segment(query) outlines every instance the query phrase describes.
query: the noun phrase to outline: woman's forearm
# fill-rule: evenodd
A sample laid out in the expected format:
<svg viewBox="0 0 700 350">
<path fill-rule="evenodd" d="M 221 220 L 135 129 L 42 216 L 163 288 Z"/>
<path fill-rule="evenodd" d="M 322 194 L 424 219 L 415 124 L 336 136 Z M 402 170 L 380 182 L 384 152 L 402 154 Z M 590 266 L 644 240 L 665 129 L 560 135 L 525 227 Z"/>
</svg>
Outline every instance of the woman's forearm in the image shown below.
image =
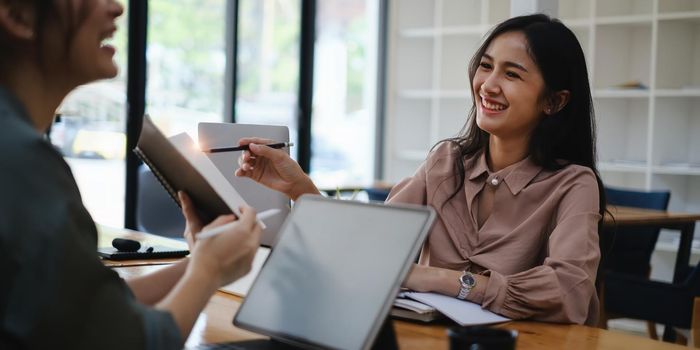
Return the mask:
<svg viewBox="0 0 700 350">
<path fill-rule="evenodd" d="M 459 279 L 464 271 L 459 271 L 435 267 L 420 265 L 415 265 L 406 282 L 405 286 L 410 289 L 425 292 L 435 292 L 449 296 L 456 297 L 459 293 L 461 286 Z M 467 300 L 480 304 L 482 303 L 484 291 L 489 280 L 488 276 L 473 274 L 476 284 L 467 296 Z"/>
<path fill-rule="evenodd" d="M 288 197 L 294 201 L 295 201 L 301 196 L 305 194 L 312 194 L 316 195 L 320 194 L 320 192 L 311 179 L 307 176 L 305 180 L 300 183 L 293 185 L 290 190 L 287 194 Z"/>
<path fill-rule="evenodd" d="M 161 269 L 152 273 L 142 276 L 127 279 L 126 282 L 135 296 L 136 300 L 143 304 L 152 306 L 162 300 L 173 288 L 182 277 L 186 270 L 189 262 L 189 258 L 185 258 L 177 263 Z"/>
<path fill-rule="evenodd" d="M 198 317 L 219 285 L 219 279 L 206 271 L 201 269 L 197 271 L 193 268 L 188 268 L 183 276 L 174 287 L 155 307 L 162 310 L 170 312 L 178 327 L 182 338 L 186 339 L 189 335 Z"/>
</svg>

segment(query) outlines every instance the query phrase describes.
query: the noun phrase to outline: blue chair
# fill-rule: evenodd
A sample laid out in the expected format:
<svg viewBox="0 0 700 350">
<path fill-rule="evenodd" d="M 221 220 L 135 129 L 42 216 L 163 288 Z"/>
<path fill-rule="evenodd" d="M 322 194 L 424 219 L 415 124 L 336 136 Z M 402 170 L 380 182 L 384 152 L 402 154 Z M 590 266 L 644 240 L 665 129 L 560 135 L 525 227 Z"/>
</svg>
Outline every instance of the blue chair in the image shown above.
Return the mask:
<svg viewBox="0 0 700 350">
<path fill-rule="evenodd" d="M 625 303 L 626 300 L 635 301 L 636 295 L 627 290 L 610 289 L 607 283 L 612 283 L 621 276 L 632 277 L 648 281 L 651 268 L 650 263 L 652 254 L 658 238 L 660 229 L 656 228 L 636 227 L 632 228 L 620 228 L 604 229 L 602 238 L 612 241 L 611 249 L 605 256 L 604 265 L 601 270 L 603 284 L 602 293 L 603 309 L 601 315 L 601 327 L 606 328 L 608 319 L 622 317 L 633 317 L 625 312 L 626 307 L 617 303 Z M 605 192 L 608 205 L 614 205 L 647 209 L 666 210 L 670 199 L 670 192 L 666 191 L 650 192 L 644 192 L 606 187 Z M 652 338 L 657 339 L 655 328 L 653 324 L 648 324 L 649 333 Z"/>
<path fill-rule="evenodd" d="M 648 276 L 650 271 L 650 264 L 651 256 L 658 238 L 659 228 L 648 228 L 640 227 L 636 228 L 617 229 L 612 231 L 606 230 L 604 234 L 611 234 L 613 238 L 612 248 L 607 257 L 605 269 L 640 276 Z M 607 203 L 611 205 L 660 210 L 667 210 L 671 192 L 666 191 L 656 192 L 643 192 L 605 187 Z"/>
<path fill-rule="evenodd" d="M 139 185 L 136 218 L 138 230 L 166 237 L 182 239 L 185 225 L 185 221 L 178 206 L 165 190 L 147 166 L 141 165 L 139 169 L 138 181 Z"/>
<path fill-rule="evenodd" d="M 374 188 L 366 188 L 365 191 L 367 193 L 369 201 L 385 202 L 391 190 L 390 188 L 376 188 L 372 187 Z"/>
</svg>

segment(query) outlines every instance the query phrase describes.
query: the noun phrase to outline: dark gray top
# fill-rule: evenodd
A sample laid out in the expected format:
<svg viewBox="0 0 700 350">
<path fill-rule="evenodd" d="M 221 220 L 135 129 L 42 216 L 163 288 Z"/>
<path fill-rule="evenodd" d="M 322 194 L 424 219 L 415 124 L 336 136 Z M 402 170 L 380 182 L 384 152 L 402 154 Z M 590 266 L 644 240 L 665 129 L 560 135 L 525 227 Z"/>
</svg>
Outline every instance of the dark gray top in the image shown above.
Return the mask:
<svg viewBox="0 0 700 350">
<path fill-rule="evenodd" d="M 116 272 L 104 266 L 96 255 L 97 233 L 95 225 L 82 203 L 79 191 L 69 167 L 60 154 L 32 127 L 22 103 L 0 86 L 0 279 L 0 349 L 182 349 L 183 341 L 170 313 L 157 310 L 138 303 L 128 287 Z"/>
</svg>

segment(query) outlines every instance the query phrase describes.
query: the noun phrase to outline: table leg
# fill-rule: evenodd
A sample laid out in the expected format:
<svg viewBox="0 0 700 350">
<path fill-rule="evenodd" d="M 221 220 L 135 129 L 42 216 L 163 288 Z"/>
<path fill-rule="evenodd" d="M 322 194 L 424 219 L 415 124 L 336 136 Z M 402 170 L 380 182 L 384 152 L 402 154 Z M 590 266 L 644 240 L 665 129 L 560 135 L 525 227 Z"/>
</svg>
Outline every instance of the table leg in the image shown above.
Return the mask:
<svg viewBox="0 0 700 350">
<path fill-rule="evenodd" d="M 680 243 L 679 246 L 674 271 L 673 284 L 681 283 L 686 278 L 685 273 L 688 269 L 692 243 L 695 226 L 695 222 L 691 222 L 683 225 L 681 229 Z"/>
</svg>

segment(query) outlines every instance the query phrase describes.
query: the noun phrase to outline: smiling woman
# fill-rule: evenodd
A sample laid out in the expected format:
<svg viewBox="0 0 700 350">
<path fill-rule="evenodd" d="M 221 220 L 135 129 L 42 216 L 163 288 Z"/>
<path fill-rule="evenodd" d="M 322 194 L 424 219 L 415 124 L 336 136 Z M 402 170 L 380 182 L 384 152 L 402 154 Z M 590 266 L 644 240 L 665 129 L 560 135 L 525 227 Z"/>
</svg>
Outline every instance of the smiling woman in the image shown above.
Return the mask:
<svg viewBox="0 0 700 350">
<path fill-rule="evenodd" d="M 251 208 L 241 208 L 242 216 L 221 234 L 203 241 L 196 241 L 196 233 L 235 221 L 232 216 L 222 216 L 210 223 L 201 222 L 186 194 L 179 194 L 187 224 L 184 234 L 190 246 L 191 257 L 149 275 L 124 281 L 112 270 L 104 266 L 97 256 L 97 233 L 95 225 L 83 204 L 75 181 L 64 158 L 44 137 L 58 107 L 67 94 L 81 84 L 113 77 L 118 73 L 114 60 L 115 48 L 105 43 L 117 30 L 115 21 L 123 12 L 123 7 L 115 0 L 39 0 L 31 2 L 20 0 L 0 0 L 0 97 L 0 177 L 0 269 L 3 279 L 0 290 L 0 349 L 176 349 L 181 348 L 198 315 L 219 286 L 230 283 L 247 273 L 259 243 L 260 227 Z M 94 137 L 104 140 L 110 137 L 121 139 L 121 134 L 100 134 Z"/>
<path fill-rule="evenodd" d="M 594 289 L 599 260 L 598 229 L 606 205 L 595 163 L 594 122 L 586 65 L 581 47 L 573 33 L 560 22 L 542 14 L 510 18 L 494 28 L 473 57 L 469 69 L 473 105 L 461 136 L 439 142 L 415 174 L 394 186 L 387 202 L 412 203 L 433 206 L 439 215 L 423 247 L 419 261 L 403 286 L 418 291 L 432 291 L 475 302 L 490 310 L 514 319 L 528 318 L 552 322 L 596 324 L 599 303 Z M 293 199 L 302 194 L 319 192 L 313 183 L 285 153 L 263 146 L 253 145 L 244 154 L 237 175 L 249 177 L 270 187 L 284 192 Z M 266 140 L 244 139 L 241 144 L 260 144 Z"/>
</svg>

